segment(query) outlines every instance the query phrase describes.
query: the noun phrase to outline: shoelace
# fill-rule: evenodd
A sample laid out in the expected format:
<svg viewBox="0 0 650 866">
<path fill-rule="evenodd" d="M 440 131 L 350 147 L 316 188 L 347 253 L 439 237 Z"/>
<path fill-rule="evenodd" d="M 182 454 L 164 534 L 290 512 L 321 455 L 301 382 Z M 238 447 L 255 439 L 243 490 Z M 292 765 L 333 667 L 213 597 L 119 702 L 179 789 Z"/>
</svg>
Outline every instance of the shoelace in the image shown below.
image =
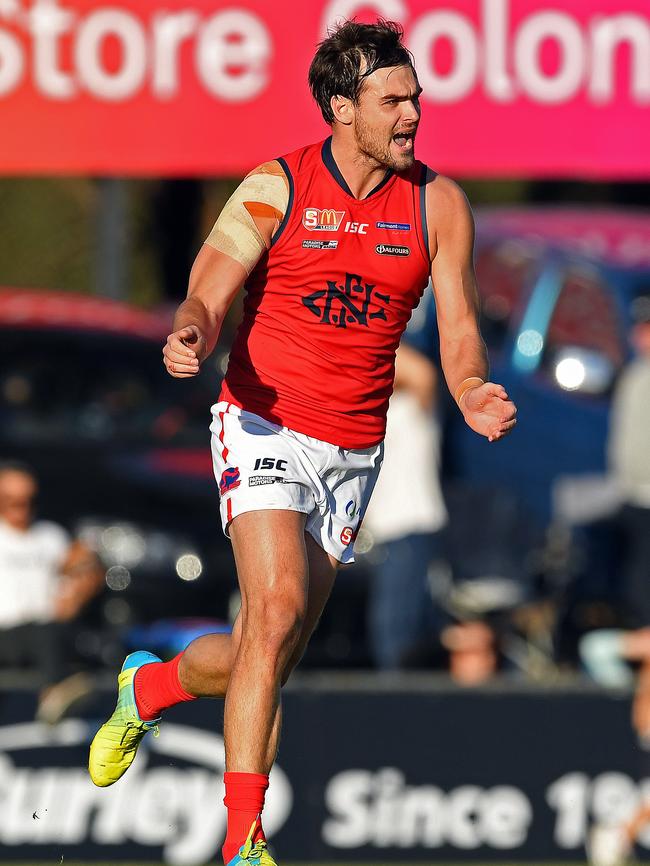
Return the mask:
<svg viewBox="0 0 650 866">
<path fill-rule="evenodd" d="M 140 722 L 135 722 L 129 721 L 125 724 L 120 741 L 120 745 L 123 744 L 126 737 L 133 728 L 137 729 L 138 731 L 142 731 L 142 727 L 144 723 Z M 151 730 L 155 738 L 159 737 L 159 727 L 160 726 L 156 725 L 152 728 L 147 728 L 144 732 L 146 733 L 147 730 Z"/>
<path fill-rule="evenodd" d="M 247 853 L 244 853 L 242 859 L 247 860 L 257 858 L 261 859 L 262 855 L 266 852 L 267 848 L 267 844 L 264 840 L 260 840 L 254 845 L 250 849 Z"/>
</svg>

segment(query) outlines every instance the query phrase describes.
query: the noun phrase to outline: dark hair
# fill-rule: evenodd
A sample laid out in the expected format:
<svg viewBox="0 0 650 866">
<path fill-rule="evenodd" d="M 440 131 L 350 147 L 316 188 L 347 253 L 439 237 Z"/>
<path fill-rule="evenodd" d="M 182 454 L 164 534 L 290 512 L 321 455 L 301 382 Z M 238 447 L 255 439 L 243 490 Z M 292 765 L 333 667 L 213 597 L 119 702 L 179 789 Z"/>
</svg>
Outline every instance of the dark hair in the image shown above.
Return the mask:
<svg viewBox="0 0 650 866">
<path fill-rule="evenodd" d="M 364 24 L 349 20 L 328 33 L 328 37 L 320 43 L 310 66 L 308 78 L 310 90 L 322 113 L 324 119 L 330 125 L 334 119 L 331 104 L 332 96 L 343 96 L 356 103 L 366 77 L 381 68 L 407 65 L 413 67 L 411 54 L 402 43 L 403 29 L 398 23 L 379 19 L 376 24 Z"/>
<path fill-rule="evenodd" d="M 0 463 L 0 475 L 7 473 L 13 472 L 22 474 L 31 478 L 35 481 L 37 480 L 34 470 L 27 464 L 21 461 L 9 459 L 5 460 L 1 458 Z"/>
</svg>

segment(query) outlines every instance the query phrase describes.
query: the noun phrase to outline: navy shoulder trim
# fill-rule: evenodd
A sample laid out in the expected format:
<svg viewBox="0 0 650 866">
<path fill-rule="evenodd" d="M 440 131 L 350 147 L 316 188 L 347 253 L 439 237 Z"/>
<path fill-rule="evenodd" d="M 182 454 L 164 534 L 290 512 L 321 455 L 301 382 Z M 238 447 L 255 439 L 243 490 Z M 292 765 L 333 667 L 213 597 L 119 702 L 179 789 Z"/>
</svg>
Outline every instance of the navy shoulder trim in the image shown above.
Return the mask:
<svg viewBox="0 0 650 866">
<path fill-rule="evenodd" d="M 276 233 L 272 239 L 271 244 L 271 248 L 276 244 L 285 229 L 291 214 L 294 198 L 294 183 L 292 175 L 284 157 L 279 157 L 277 160 L 281 166 L 287 178 L 289 186 L 289 197 L 286 211 Z"/>
<path fill-rule="evenodd" d="M 426 190 L 428 170 L 427 165 L 422 164 L 420 179 L 419 183 L 420 189 L 420 210 L 421 224 L 425 251 L 428 257 L 429 255 L 429 244 L 426 209 Z"/>
<path fill-rule="evenodd" d="M 330 173 L 345 192 L 349 195 L 354 197 L 348 185 L 340 171 L 333 157 L 331 146 L 332 138 L 330 135 L 323 143 L 321 150 L 322 161 Z"/>
</svg>

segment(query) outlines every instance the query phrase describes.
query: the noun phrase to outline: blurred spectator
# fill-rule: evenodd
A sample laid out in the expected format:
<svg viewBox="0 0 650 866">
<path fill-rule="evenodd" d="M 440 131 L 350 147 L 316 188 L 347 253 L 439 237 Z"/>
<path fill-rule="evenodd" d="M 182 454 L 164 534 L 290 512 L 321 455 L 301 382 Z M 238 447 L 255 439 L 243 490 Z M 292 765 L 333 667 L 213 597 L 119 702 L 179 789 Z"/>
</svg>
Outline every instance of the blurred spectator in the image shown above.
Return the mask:
<svg viewBox="0 0 650 866">
<path fill-rule="evenodd" d="M 624 556 L 623 567 L 623 598 L 634 626 L 650 625 L 650 344 L 650 294 L 636 298 L 632 311 L 634 322 L 631 337 L 637 356 L 624 370 L 617 385 L 612 408 L 609 448 L 609 457 L 611 469 L 617 480 L 623 503 L 620 514 Z"/>
<path fill-rule="evenodd" d="M 489 624 L 479 619 L 447 626 L 441 634 L 441 643 L 449 654 L 449 672 L 452 679 L 461 686 L 476 686 L 489 680 L 498 672 L 499 658 L 495 633 Z"/>
<path fill-rule="evenodd" d="M 650 768 L 650 630 L 646 628 L 628 635 L 624 645 L 628 659 L 640 663 L 633 706 L 632 722 L 643 754 L 641 772 L 643 777 L 647 778 Z M 624 849 L 631 853 L 641 833 L 650 822 L 650 803 L 647 799 L 638 808 L 624 827 Z"/>
<path fill-rule="evenodd" d="M 593 632 L 582 639 L 580 649 L 583 662 L 589 674 L 598 682 L 605 686 L 620 686 L 633 683 L 632 664 L 638 667 L 631 721 L 639 743 L 641 758 L 640 774 L 642 778 L 648 775 L 650 759 L 650 627 L 632 631 L 602 630 Z M 642 832 L 650 822 L 650 803 L 647 799 L 639 803 L 624 823 L 614 823 L 610 825 L 596 825 L 591 831 L 588 855 L 591 866 L 621 866 L 633 853 L 635 844 Z"/>
<path fill-rule="evenodd" d="M 583 634 L 598 630 L 593 642 L 588 636 L 582 647 L 599 652 L 605 644 L 603 635 L 620 628 L 650 626 L 650 442 L 648 438 L 650 427 L 650 295 L 642 294 L 634 300 L 631 310 L 632 325 L 629 337 L 637 355 L 623 370 L 616 385 L 611 408 L 608 447 L 609 474 L 559 478 L 554 491 L 555 516 L 571 531 L 570 559 L 566 561 L 568 584 L 563 594 L 563 607 L 559 622 L 557 647 L 560 660 L 574 660 L 576 645 Z M 611 675 L 614 685 L 624 685 L 632 681 L 632 674 L 621 661 L 615 663 L 610 653 L 601 676 Z"/>
<path fill-rule="evenodd" d="M 370 590 L 369 626 L 372 655 L 377 666 L 383 669 L 394 669 L 409 665 L 417 659 L 417 646 L 428 644 L 436 637 L 441 625 L 441 617 L 433 601 L 428 575 L 432 562 L 443 558 L 442 531 L 448 520 L 439 481 L 439 448 L 440 430 L 434 411 L 438 377 L 433 361 L 434 346 L 430 345 L 428 353 L 409 344 L 409 333 L 397 352 L 395 389 L 388 412 L 384 463 L 363 524 L 380 547 Z M 422 303 L 433 303 L 428 293 Z M 411 338 L 417 328 L 409 326 Z M 427 338 L 433 342 L 433 331 Z"/>
<path fill-rule="evenodd" d="M 0 664 L 6 667 L 34 666 L 41 675 L 44 685 L 40 695 L 38 718 L 55 722 L 73 701 L 90 691 L 90 680 L 83 674 L 71 674 L 66 657 L 66 645 L 74 630 L 69 629 L 89 601 L 99 592 L 104 575 L 94 554 L 78 541 L 71 544 L 65 531 L 58 524 L 33 520 L 33 506 L 37 491 L 36 479 L 27 467 L 17 464 L 0 464 L 0 571 L 3 592 L 0 596 Z"/>
</svg>

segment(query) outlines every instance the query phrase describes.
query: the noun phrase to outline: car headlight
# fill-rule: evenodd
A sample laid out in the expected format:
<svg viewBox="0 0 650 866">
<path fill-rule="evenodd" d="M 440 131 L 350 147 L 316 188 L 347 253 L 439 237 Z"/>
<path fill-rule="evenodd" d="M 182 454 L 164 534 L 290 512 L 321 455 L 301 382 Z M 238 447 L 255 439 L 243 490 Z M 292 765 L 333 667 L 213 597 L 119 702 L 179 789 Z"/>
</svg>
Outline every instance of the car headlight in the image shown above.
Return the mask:
<svg viewBox="0 0 650 866">
<path fill-rule="evenodd" d="M 584 382 L 586 373 L 584 364 L 577 358 L 569 357 L 565 357 L 557 363 L 555 370 L 555 377 L 558 384 L 565 390 L 573 391 L 579 389 Z"/>
</svg>

